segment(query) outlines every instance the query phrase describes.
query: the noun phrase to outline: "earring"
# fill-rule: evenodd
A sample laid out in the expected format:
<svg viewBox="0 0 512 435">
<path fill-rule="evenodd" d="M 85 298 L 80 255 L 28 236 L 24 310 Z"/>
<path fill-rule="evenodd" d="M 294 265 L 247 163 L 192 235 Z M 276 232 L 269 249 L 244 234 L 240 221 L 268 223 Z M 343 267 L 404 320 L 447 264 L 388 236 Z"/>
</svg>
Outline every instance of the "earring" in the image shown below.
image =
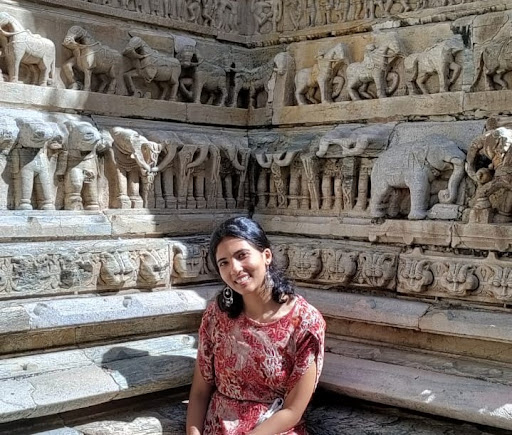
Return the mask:
<svg viewBox="0 0 512 435">
<path fill-rule="evenodd" d="M 233 290 L 228 286 L 226 286 L 222 291 L 223 300 L 224 304 L 227 308 L 231 307 L 233 303 Z"/>
<path fill-rule="evenodd" d="M 269 270 L 269 266 L 267 265 L 266 269 L 265 278 L 265 285 L 266 289 L 271 290 L 273 289 L 274 285 L 274 280 L 273 280 Z"/>
</svg>

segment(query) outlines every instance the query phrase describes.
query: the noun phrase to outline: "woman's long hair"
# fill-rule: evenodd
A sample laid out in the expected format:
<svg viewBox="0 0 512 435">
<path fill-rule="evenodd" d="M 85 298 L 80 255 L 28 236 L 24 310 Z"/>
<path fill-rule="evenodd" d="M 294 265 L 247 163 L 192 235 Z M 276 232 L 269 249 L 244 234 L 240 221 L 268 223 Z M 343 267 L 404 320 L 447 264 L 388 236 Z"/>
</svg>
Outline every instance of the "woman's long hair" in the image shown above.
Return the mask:
<svg viewBox="0 0 512 435">
<path fill-rule="evenodd" d="M 216 259 L 216 253 L 218 246 L 224 238 L 231 237 L 241 239 L 246 241 L 259 251 L 262 252 L 266 249 L 271 249 L 271 245 L 264 231 L 258 223 L 247 217 L 233 217 L 221 223 L 213 233 L 211 237 L 209 249 L 209 254 L 211 261 L 219 275 L 220 274 Z M 268 271 L 265 282 L 271 289 L 271 296 L 274 301 L 281 304 L 285 302 L 284 295 L 291 295 L 295 293 L 293 284 L 285 276 L 281 270 L 276 267 L 273 255 L 272 260 L 268 267 Z M 219 307 L 222 311 L 227 312 L 230 318 L 235 318 L 239 316 L 243 310 L 243 299 L 241 295 L 233 290 L 233 302 L 230 306 L 226 306 L 222 291 L 218 294 L 216 299 Z"/>
</svg>

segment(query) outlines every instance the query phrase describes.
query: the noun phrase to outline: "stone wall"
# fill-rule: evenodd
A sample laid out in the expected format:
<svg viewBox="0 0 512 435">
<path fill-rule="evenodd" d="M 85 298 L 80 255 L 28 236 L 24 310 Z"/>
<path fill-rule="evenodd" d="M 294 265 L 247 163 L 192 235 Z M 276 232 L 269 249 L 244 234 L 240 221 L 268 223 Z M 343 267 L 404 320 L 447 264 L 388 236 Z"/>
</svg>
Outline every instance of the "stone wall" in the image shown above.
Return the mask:
<svg viewBox="0 0 512 435">
<path fill-rule="evenodd" d="M 220 284 L 207 257 L 208 236 L 217 223 L 232 215 L 251 214 L 271 235 L 279 262 L 312 302 L 320 307 L 328 322 L 329 345 L 324 386 L 346 394 L 511 429 L 510 412 L 498 412 L 510 388 L 510 342 L 512 200 L 511 158 L 511 0 L 482 1 L 392 0 L 179 0 L 49 0 L 12 2 L 0 0 L 0 327 L 0 389 L 14 396 L 10 403 L 0 401 L 0 423 L 51 414 L 190 383 L 199 315 Z M 454 397 L 438 392 L 438 402 L 404 384 L 393 389 L 358 382 L 355 376 L 338 371 L 338 366 L 381 371 L 453 386 Z M 491 410 L 479 412 L 482 397 L 471 398 L 471 387 L 497 392 Z M 79 378 L 108 380 L 91 382 L 83 390 L 73 382 Z"/>
</svg>

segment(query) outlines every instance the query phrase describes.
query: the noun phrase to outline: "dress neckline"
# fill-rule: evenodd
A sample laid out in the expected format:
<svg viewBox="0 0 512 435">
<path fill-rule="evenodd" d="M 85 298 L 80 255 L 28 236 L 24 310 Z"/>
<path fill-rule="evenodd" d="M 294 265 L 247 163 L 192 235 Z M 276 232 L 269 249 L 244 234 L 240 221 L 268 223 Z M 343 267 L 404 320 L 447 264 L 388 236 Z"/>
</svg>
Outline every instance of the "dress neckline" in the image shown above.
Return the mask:
<svg viewBox="0 0 512 435">
<path fill-rule="evenodd" d="M 241 315 L 250 323 L 256 326 L 264 327 L 266 326 L 270 326 L 282 321 L 287 318 L 291 316 L 294 313 L 297 306 L 298 305 L 299 297 L 298 295 L 293 295 L 293 305 L 287 313 L 276 319 L 272 320 L 268 322 L 261 322 L 253 319 L 249 317 L 242 311 Z"/>
</svg>

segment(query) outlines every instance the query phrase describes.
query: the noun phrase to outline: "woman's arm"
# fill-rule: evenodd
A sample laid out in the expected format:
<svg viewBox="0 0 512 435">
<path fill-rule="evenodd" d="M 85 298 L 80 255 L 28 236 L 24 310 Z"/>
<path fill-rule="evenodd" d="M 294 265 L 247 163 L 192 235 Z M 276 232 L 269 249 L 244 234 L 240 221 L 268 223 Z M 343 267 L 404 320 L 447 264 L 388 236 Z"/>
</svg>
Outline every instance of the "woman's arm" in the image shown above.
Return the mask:
<svg viewBox="0 0 512 435">
<path fill-rule="evenodd" d="M 275 434 L 287 431 L 295 426 L 299 423 L 310 400 L 314 390 L 315 386 L 317 371 L 316 362 L 313 362 L 291 391 L 286 398 L 282 409 L 253 429 L 246 435 L 264 435 Z"/>
<path fill-rule="evenodd" d="M 199 368 L 199 364 L 196 362 L 187 411 L 186 428 L 186 435 L 201 435 L 203 431 L 203 427 L 206 414 L 210 398 L 213 391 L 213 387 L 205 381 Z"/>
</svg>

